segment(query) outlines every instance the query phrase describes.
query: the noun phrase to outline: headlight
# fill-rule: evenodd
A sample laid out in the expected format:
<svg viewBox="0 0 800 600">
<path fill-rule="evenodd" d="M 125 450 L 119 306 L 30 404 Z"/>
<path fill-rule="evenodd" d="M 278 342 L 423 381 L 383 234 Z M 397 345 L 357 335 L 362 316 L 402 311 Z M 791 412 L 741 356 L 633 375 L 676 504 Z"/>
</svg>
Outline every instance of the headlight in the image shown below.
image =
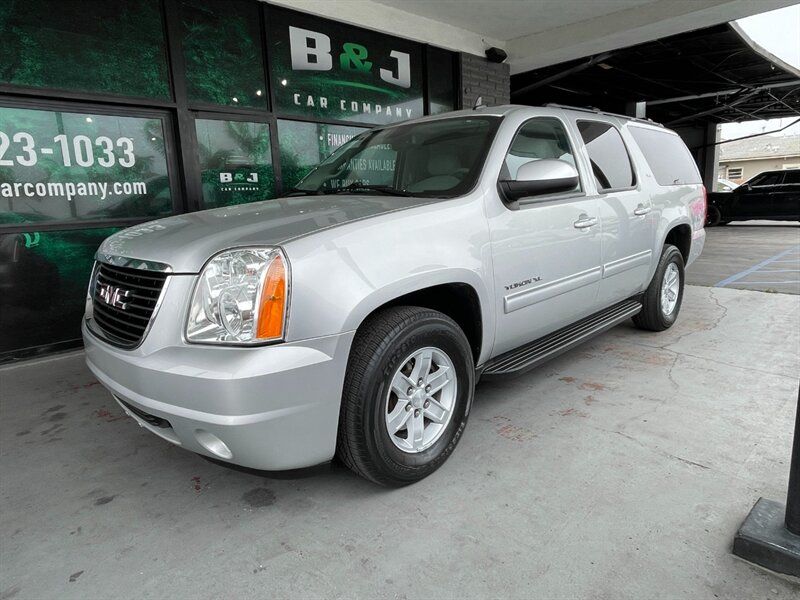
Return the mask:
<svg viewBox="0 0 800 600">
<path fill-rule="evenodd" d="M 197 282 L 190 307 L 186 331 L 187 340 L 191 342 L 222 344 L 255 344 L 283 339 L 288 305 L 288 264 L 282 252 L 275 248 L 242 248 L 225 251 L 213 257 L 206 265 Z"/>
</svg>

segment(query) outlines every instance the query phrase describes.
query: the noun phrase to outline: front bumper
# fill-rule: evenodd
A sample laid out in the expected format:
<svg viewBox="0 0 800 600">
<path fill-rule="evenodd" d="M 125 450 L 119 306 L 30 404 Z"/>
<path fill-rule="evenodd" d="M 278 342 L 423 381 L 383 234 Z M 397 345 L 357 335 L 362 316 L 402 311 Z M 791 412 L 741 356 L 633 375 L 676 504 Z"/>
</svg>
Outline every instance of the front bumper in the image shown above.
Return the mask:
<svg viewBox="0 0 800 600">
<path fill-rule="evenodd" d="M 308 467 L 330 460 L 334 455 L 344 374 L 354 332 L 262 347 L 222 347 L 164 343 L 166 339 L 180 340 L 181 306 L 165 303 L 141 346 L 135 350 L 121 350 L 99 339 L 82 323 L 87 365 L 101 383 L 115 396 L 124 410 L 142 426 L 166 440 L 192 451 L 243 466 L 267 470 L 282 470 Z"/>
</svg>

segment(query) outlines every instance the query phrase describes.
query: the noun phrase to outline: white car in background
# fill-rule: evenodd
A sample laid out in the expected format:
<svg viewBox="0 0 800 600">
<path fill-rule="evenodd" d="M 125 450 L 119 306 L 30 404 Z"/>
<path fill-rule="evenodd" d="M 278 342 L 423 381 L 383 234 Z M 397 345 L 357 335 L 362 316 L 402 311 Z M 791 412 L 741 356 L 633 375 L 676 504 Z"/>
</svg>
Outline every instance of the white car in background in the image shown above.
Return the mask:
<svg viewBox="0 0 800 600">
<path fill-rule="evenodd" d="M 736 189 L 740 185 L 728 179 L 721 178 L 717 180 L 716 191 L 721 192 L 730 192 Z"/>
</svg>

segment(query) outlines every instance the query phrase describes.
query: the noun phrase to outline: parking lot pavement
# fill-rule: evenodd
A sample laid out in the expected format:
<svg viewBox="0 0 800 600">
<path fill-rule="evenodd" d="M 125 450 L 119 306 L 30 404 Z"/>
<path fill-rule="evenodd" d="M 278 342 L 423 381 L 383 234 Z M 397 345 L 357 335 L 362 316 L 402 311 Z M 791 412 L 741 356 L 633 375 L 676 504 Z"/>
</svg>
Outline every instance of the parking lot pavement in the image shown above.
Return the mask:
<svg viewBox="0 0 800 600">
<path fill-rule="evenodd" d="M 765 221 L 733 222 L 728 226 L 708 228 L 705 248 L 701 256 L 687 271 L 687 284 L 700 285 L 794 294 L 800 294 L 800 225 L 795 222 Z"/>
<path fill-rule="evenodd" d="M 784 500 L 800 367 L 800 304 L 795 296 L 688 286 L 679 323 L 663 334 L 644 333 L 626 324 L 520 378 L 480 383 L 467 431 L 452 458 L 436 473 L 419 484 L 400 490 L 381 489 L 337 467 L 304 479 L 276 479 L 220 466 L 175 447 L 141 429 L 121 412 L 84 366 L 81 354 L 0 369 L 0 598 L 25 598 L 464 597 L 723 598 L 798 598 L 800 586 L 739 561 L 729 554 L 734 533 L 759 496 Z"/>
</svg>

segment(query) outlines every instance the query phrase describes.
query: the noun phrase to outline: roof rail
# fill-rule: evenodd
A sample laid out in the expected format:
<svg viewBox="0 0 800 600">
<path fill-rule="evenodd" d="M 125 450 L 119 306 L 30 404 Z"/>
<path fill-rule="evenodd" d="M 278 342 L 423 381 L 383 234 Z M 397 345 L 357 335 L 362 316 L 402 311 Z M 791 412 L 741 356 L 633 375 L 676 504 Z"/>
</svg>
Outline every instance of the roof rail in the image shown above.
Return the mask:
<svg viewBox="0 0 800 600">
<path fill-rule="evenodd" d="M 619 118 L 627 120 L 639 122 L 657 126 L 664 127 L 664 125 L 648 118 L 641 118 L 607 111 L 594 107 L 580 107 L 555 103 L 546 103 L 544 107 L 558 108 L 605 115 Z"/>
</svg>

